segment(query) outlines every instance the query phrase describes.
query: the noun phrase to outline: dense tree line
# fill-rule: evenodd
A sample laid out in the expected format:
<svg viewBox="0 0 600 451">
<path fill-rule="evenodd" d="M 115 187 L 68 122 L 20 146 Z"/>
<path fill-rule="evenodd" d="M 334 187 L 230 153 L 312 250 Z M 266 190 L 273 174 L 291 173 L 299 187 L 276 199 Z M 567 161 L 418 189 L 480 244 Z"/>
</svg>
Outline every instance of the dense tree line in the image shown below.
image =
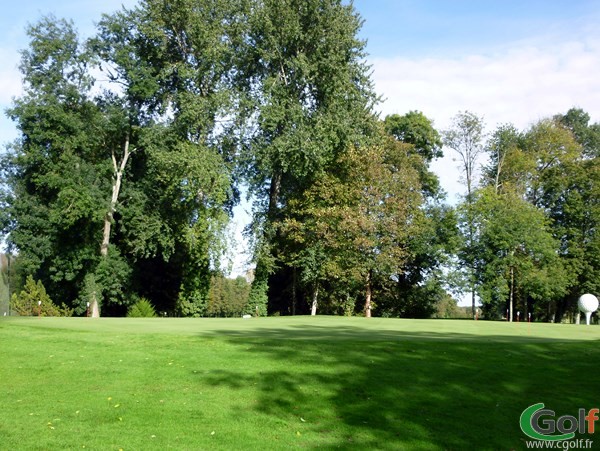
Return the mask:
<svg viewBox="0 0 600 451">
<path fill-rule="evenodd" d="M 366 62 L 365 43 L 357 37 L 362 21 L 352 6 L 337 0 L 143 0 L 135 7 L 101 17 L 96 35 L 83 41 L 69 21 L 47 16 L 29 28 L 30 45 L 22 54 L 23 93 L 8 111 L 21 133 L 1 159 L 0 225 L 11 251 L 18 255 L 19 275 L 41 281 L 50 297 L 84 314 L 89 303 L 106 315 L 124 315 L 136 299 L 147 298 L 157 311 L 182 316 L 215 316 L 319 313 L 414 317 L 449 316 L 449 287 L 480 299 L 489 318 L 532 312 L 540 319 L 557 320 L 572 311 L 579 292 L 597 290 L 596 181 L 600 128 L 580 109 L 542 121 L 524 132 L 505 124 L 486 138 L 482 121 L 472 113 L 459 113 L 449 131 L 441 132 L 419 111 L 379 119 L 373 110 L 378 101 Z M 219 262 L 228 245 L 226 226 L 244 186 L 253 200 L 253 221 L 246 231 L 254 249 L 254 282 L 225 279 Z M 467 184 L 461 204 L 450 207 L 429 164 L 442 155 L 442 145 L 459 155 Z M 484 154 L 489 160 L 478 170 Z"/>
<path fill-rule="evenodd" d="M 557 321 L 577 313 L 577 298 L 585 292 L 598 293 L 598 221 L 599 181 L 598 162 L 600 138 L 600 124 L 590 124 L 590 115 L 574 107 L 566 113 L 542 120 L 522 132 L 509 124 L 498 126 L 487 139 L 469 134 L 466 122 L 476 122 L 481 129 L 481 119 L 475 115 L 462 113 L 456 117 L 454 130 L 445 137 L 462 136 L 461 140 L 451 142 L 451 147 L 464 152 L 466 142 L 478 147 L 477 151 L 488 153 L 488 161 L 482 168 L 479 183 L 465 195 L 464 201 L 458 206 L 460 231 L 463 238 L 457 256 L 464 287 L 477 292 L 483 303 L 485 314 L 491 318 L 524 318 L 532 314 L 535 319 Z"/>
</svg>

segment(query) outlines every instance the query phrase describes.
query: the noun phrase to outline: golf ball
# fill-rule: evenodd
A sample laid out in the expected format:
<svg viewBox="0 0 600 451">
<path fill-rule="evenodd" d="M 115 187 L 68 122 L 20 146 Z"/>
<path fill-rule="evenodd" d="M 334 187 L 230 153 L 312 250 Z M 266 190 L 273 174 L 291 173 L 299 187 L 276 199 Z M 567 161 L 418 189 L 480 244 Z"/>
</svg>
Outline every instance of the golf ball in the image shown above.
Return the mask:
<svg viewBox="0 0 600 451">
<path fill-rule="evenodd" d="M 599 305 L 599 302 L 597 297 L 591 294 L 583 294 L 578 301 L 578 307 L 581 312 L 593 312 L 597 310 Z"/>
</svg>

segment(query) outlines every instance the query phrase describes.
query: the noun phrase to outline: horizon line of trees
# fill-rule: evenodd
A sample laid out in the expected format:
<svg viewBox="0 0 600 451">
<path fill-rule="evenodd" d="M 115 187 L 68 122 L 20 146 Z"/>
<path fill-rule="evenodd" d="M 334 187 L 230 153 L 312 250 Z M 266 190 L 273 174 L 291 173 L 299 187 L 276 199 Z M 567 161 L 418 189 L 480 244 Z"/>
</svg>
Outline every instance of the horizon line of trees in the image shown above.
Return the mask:
<svg viewBox="0 0 600 451">
<path fill-rule="evenodd" d="M 49 296 L 84 315 L 88 303 L 105 315 L 124 315 L 137 298 L 149 299 L 155 310 L 178 316 L 226 316 L 244 314 L 328 314 L 400 317 L 427 317 L 446 314 L 449 294 L 471 293 L 473 304 L 480 298 L 487 318 L 513 318 L 517 310 L 537 319 L 557 321 L 574 312 L 577 297 L 582 291 L 598 292 L 597 182 L 600 129 L 584 111 L 575 108 L 521 131 L 503 124 L 487 137 L 481 117 L 469 112 L 458 113 L 449 131 L 438 131 L 423 113 L 415 111 L 379 119 L 373 110 L 378 101 L 366 62 L 365 43 L 356 37 L 363 21 L 353 7 L 338 0 L 212 0 L 172 2 L 143 0 L 134 8 L 102 16 L 95 37 L 81 41 L 71 22 L 47 16 L 28 28 L 30 45 L 22 54 L 23 93 L 7 112 L 21 133 L 1 157 L 0 227 L 11 252 L 18 254 L 18 275 L 41 281 Z M 246 233 L 254 248 L 254 282 L 227 281 L 219 264 L 228 244 L 227 225 L 244 185 L 253 199 L 253 220 Z M 430 163 L 442 155 L 442 147 L 455 151 L 464 173 L 465 194 L 458 206 L 450 206 Z"/>
</svg>

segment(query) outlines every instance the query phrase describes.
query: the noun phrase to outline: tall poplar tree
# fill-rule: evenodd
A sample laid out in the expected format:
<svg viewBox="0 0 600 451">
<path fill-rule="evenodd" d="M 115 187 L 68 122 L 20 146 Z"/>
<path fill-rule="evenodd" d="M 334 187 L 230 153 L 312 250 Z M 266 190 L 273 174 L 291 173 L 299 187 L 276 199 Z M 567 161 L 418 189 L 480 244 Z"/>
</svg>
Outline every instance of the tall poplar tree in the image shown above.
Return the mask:
<svg viewBox="0 0 600 451">
<path fill-rule="evenodd" d="M 144 171 L 143 189 L 129 195 L 130 206 L 124 213 L 136 217 L 140 211 L 150 219 L 149 224 L 137 221 L 122 228 L 123 237 L 132 245 L 133 258 L 144 260 L 149 268 L 170 273 L 176 268 L 174 279 L 179 281 L 176 309 L 180 315 L 198 316 L 206 313 L 211 269 L 218 265 L 219 255 L 223 248 L 223 231 L 228 219 L 227 212 L 235 196 L 232 182 L 234 147 L 231 140 L 237 112 L 233 81 L 234 59 L 246 18 L 239 2 L 218 0 L 165 2 L 160 0 L 144 0 L 132 11 L 125 10 L 106 17 L 100 22 L 100 34 L 95 46 L 107 64 L 105 71 L 113 82 L 127 87 L 127 92 L 141 103 L 136 114 L 150 117 L 141 135 L 144 157 L 139 168 Z"/>
<path fill-rule="evenodd" d="M 482 118 L 471 112 L 466 111 L 457 114 L 453 119 L 451 128 L 444 132 L 444 145 L 453 150 L 457 157 L 466 189 L 464 201 L 460 210 L 462 214 L 462 226 L 464 239 L 464 244 L 459 252 L 459 258 L 463 268 L 466 272 L 466 281 L 471 294 L 472 313 L 473 319 L 476 319 L 476 292 L 475 255 L 476 229 L 472 210 L 477 179 L 477 171 L 480 157 L 484 149 L 484 127 Z"/>
<path fill-rule="evenodd" d="M 247 82 L 248 97 L 252 102 L 254 113 L 250 118 L 244 155 L 244 172 L 252 194 L 256 197 L 257 266 L 251 301 L 265 300 L 269 274 L 277 263 L 277 238 L 271 224 L 283 214 L 286 202 L 297 193 L 309 188 L 349 146 L 365 142 L 365 137 L 370 135 L 374 121 L 371 109 L 376 100 L 365 59 L 365 43 L 357 37 L 362 21 L 351 4 L 346 6 L 339 0 L 262 0 L 254 3 L 249 19 L 250 25 L 244 71 Z"/>
<path fill-rule="evenodd" d="M 85 275 L 96 272 L 103 242 L 102 224 L 110 210 L 112 164 L 111 159 L 112 144 L 117 140 L 110 131 L 114 116 L 94 99 L 92 93 L 93 79 L 88 72 L 93 58 L 80 41 L 71 22 L 49 16 L 29 28 L 30 47 L 22 53 L 21 70 L 24 82 L 24 93 L 7 113 L 16 122 L 20 135 L 3 158 L 3 172 L 7 186 L 8 205 L 3 211 L 9 243 L 17 249 L 27 273 L 32 273 L 46 285 L 54 298 L 72 301 L 78 297 L 83 288 Z M 113 281 L 119 285 L 126 274 L 118 254 L 113 254 Z M 107 302 L 118 304 L 124 302 L 123 291 L 118 288 L 107 294 Z"/>
</svg>

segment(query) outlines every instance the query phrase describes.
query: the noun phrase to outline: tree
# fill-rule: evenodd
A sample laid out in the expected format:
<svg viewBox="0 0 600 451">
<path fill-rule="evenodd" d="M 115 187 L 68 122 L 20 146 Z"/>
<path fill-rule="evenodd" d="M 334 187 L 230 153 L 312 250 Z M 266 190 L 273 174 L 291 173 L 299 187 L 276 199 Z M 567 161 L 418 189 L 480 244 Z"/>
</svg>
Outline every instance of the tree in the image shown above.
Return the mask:
<svg viewBox="0 0 600 451">
<path fill-rule="evenodd" d="M 450 284 L 444 269 L 449 267 L 453 256 L 457 250 L 460 242 L 457 226 L 457 219 L 455 210 L 451 207 L 434 203 L 422 205 L 422 215 L 420 227 L 414 229 L 407 241 L 408 257 L 405 261 L 401 272 L 391 277 L 380 279 L 376 290 L 378 298 L 378 308 L 381 315 L 397 317 L 414 318 L 412 317 L 425 318 L 430 317 L 436 309 L 436 303 L 444 301 L 448 295 L 445 287 Z"/>
<path fill-rule="evenodd" d="M 387 116 L 384 120 L 384 127 L 386 132 L 394 137 L 399 141 L 413 145 L 415 151 L 424 158 L 427 163 L 431 162 L 432 160 L 443 156 L 442 149 L 443 143 L 440 135 L 437 130 L 433 127 L 432 121 L 427 118 L 422 112 L 416 111 L 412 111 L 402 116 L 395 114 Z"/>
<path fill-rule="evenodd" d="M 488 315 L 494 317 L 503 313 L 506 304 L 508 312 L 507 320 L 513 321 L 515 304 L 520 299 L 524 316 L 533 311 L 533 307 L 527 303 L 529 298 L 536 302 L 537 311 L 542 312 L 549 302 L 560 298 L 565 292 L 568 280 L 558 255 L 558 243 L 553 237 L 549 226 L 550 222 L 543 212 L 514 192 L 498 194 L 491 186 L 478 191 L 473 207 L 478 231 L 476 273 L 479 285 L 479 293 Z"/>
<path fill-rule="evenodd" d="M 544 119 L 533 125 L 527 132 L 524 139 L 524 150 L 532 165 L 527 182 L 527 199 L 534 205 L 542 207 L 547 201 L 547 187 L 554 182 L 566 176 L 569 169 L 582 155 L 582 149 L 570 131 L 552 119 Z"/>
<path fill-rule="evenodd" d="M 41 281 L 35 281 L 31 275 L 29 275 L 22 290 L 17 294 L 13 294 L 11 298 L 11 311 L 22 316 L 72 316 L 73 310 L 66 307 L 63 302 L 61 307 L 56 306 L 48 295 Z"/>
<path fill-rule="evenodd" d="M 500 125 L 493 133 L 488 141 L 485 149 L 489 156 L 490 164 L 484 167 L 483 176 L 483 185 L 493 186 L 496 195 L 501 192 L 514 191 L 525 192 L 526 178 L 524 174 L 531 169 L 526 158 L 523 155 L 523 135 L 511 124 Z"/>
<path fill-rule="evenodd" d="M 364 43 L 356 37 L 362 23 L 352 5 L 344 5 L 338 0 L 267 0 L 255 4 L 249 15 L 249 30 L 246 47 L 240 54 L 245 55 L 240 72 L 253 113 L 249 118 L 242 161 L 244 174 L 253 195 L 257 198 L 255 225 L 257 247 L 255 253 L 257 268 L 251 298 L 264 299 L 269 288 L 269 277 L 281 262 L 277 262 L 277 236 L 272 224 L 281 218 L 289 198 L 309 188 L 350 145 L 364 142 L 375 122 L 371 109 L 376 99 L 365 60 Z M 291 270 L 281 265 L 279 272 Z"/>
<path fill-rule="evenodd" d="M 126 103 L 133 106 L 136 120 L 142 127 L 140 135 L 143 155 L 140 189 L 129 193 L 122 217 L 130 221 L 120 232 L 135 256 L 175 274 L 173 280 L 178 281 L 176 311 L 187 316 L 202 316 L 206 311 L 211 267 L 216 267 L 223 248 L 224 229 L 228 219 L 227 212 L 235 195 L 232 185 L 232 152 L 230 123 L 235 121 L 235 98 L 231 81 L 234 70 L 232 59 L 238 42 L 240 11 L 236 2 L 211 1 L 199 2 L 182 2 L 166 6 L 162 1 L 148 0 L 132 11 L 124 11 L 105 17 L 100 24 L 100 34 L 94 45 L 108 66 L 106 73 L 114 83 L 127 87 Z M 151 221 L 139 221 L 140 215 L 148 217 Z"/>
<path fill-rule="evenodd" d="M 486 170 L 485 185 L 494 186 L 496 194 L 510 195 L 525 201 L 544 214 L 550 225 L 548 229 L 559 244 L 556 251 L 560 258 L 557 268 L 566 273 L 567 286 L 561 288 L 564 294 L 548 296 L 549 302 L 544 303 L 547 310 L 538 312 L 551 321 L 560 321 L 566 311 L 574 314 L 576 301 L 582 290 L 596 289 L 595 281 L 597 272 L 595 238 L 597 183 L 598 172 L 594 146 L 594 127 L 588 128 L 589 116 L 581 110 L 572 109 L 565 115 L 558 115 L 551 119 L 541 120 L 523 134 L 509 126 L 500 127 L 492 136 L 488 147 L 491 155 L 491 163 Z M 540 275 L 537 282 L 551 288 L 553 280 Z M 557 280 L 562 280 L 561 275 L 556 275 Z"/>
<path fill-rule="evenodd" d="M 10 280 L 9 278 L 11 275 L 9 271 L 9 264 L 8 260 L 10 257 L 6 254 L 1 253 L 0 256 L 0 316 L 9 315 L 9 309 L 11 293 L 10 292 Z"/>
<path fill-rule="evenodd" d="M 476 177 L 476 171 L 478 160 L 483 151 L 484 127 L 482 119 L 474 114 L 466 111 L 457 114 L 453 119 L 451 128 L 444 132 L 444 145 L 452 149 L 457 155 L 466 186 L 466 194 L 463 211 L 462 222 L 462 227 L 465 238 L 464 244 L 459 255 L 463 268 L 467 271 L 466 275 L 467 283 L 471 292 L 472 316 L 476 319 L 476 311 L 474 261 L 474 248 L 476 237 L 476 233 L 472 209 Z"/>
<path fill-rule="evenodd" d="M 590 118 L 589 114 L 579 108 L 572 108 L 563 115 L 559 114 L 553 119 L 571 131 L 577 141 L 583 148 L 584 155 L 588 158 L 594 158 L 599 156 L 600 146 L 600 123 L 589 124 Z"/>
<path fill-rule="evenodd" d="M 234 279 L 225 278 L 220 272 L 211 276 L 207 314 L 211 316 L 220 316 L 227 317 L 240 316 L 254 306 L 248 305 L 250 288 L 250 284 L 242 277 L 238 277 Z"/>
<path fill-rule="evenodd" d="M 386 132 L 408 147 L 410 152 L 420 157 L 411 159 L 419 174 L 422 195 L 424 199 L 422 223 L 418 233 L 410 236 L 408 244 L 410 258 L 406 261 L 402 273 L 393 278 L 380 280 L 378 291 L 380 313 L 384 315 L 410 317 L 428 317 L 433 312 L 435 304 L 447 296 L 443 287 L 446 278 L 442 270 L 442 266 L 448 266 L 450 257 L 456 250 L 458 243 L 458 232 L 456 226 L 456 216 L 454 210 L 443 204 L 445 195 L 441 189 L 437 175 L 430 170 L 429 166 L 432 160 L 442 156 L 442 139 L 430 120 L 420 112 L 412 111 L 402 116 L 396 115 L 387 116 L 384 121 L 384 128 Z"/>
<path fill-rule="evenodd" d="M 549 318 L 559 322 L 565 313 L 578 314 L 576 305 L 578 297 L 585 292 L 597 292 L 600 288 L 598 283 L 600 272 L 600 263 L 597 258 L 600 243 L 597 232 L 598 228 L 600 189 L 600 169 L 598 161 L 598 141 L 595 137 L 598 129 L 597 124 L 588 125 L 589 117 L 583 110 L 571 109 L 567 114 L 555 116 L 554 120 L 535 126 L 530 138 L 539 144 L 544 131 L 550 136 L 546 140 L 550 149 L 541 155 L 552 155 L 552 164 L 543 165 L 541 174 L 533 179 L 537 187 L 535 199 L 546 212 L 552 223 L 553 234 L 560 243 L 560 256 L 569 275 L 569 290 L 563 298 L 557 300 L 548 313 Z M 540 144 L 532 148 L 540 149 Z"/>
<path fill-rule="evenodd" d="M 423 222 L 422 199 L 419 189 L 419 175 L 411 159 L 420 157 L 409 154 L 409 147 L 390 138 L 384 138 L 380 144 L 362 148 L 352 148 L 338 158 L 336 172 L 325 174 L 298 199 L 290 202 L 290 215 L 283 221 L 282 229 L 294 247 L 288 257 L 302 270 L 304 279 L 313 289 L 313 309 L 321 285 L 327 280 L 348 284 L 357 284 L 362 287 L 364 298 L 364 315 L 370 318 L 373 308 L 373 286 L 375 278 L 390 278 L 402 273 L 410 252 L 407 245 L 409 237 L 417 233 Z"/>
<path fill-rule="evenodd" d="M 235 109 L 231 86 L 231 47 L 238 11 L 221 2 L 183 3 L 165 9 L 162 1 L 143 1 L 138 8 L 102 18 L 98 36 L 84 45 L 79 41 L 71 23 L 47 17 L 30 29 L 31 48 L 23 53 L 24 94 L 9 112 L 21 130 L 21 137 L 3 159 L 2 170 L 7 181 L 2 200 L 3 231 L 10 234 L 9 243 L 18 249 L 28 272 L 43 280 L 52 296 L 71 301 L 81 312 L 87 302 L 97 294 L 107 314 L 124 314 L 132 293 L 159 285 L 166 285 L 162 308 L 188 315 L 201 315 L 206 306 L 211 266 L 215 266 L 223 246 L 223 230 L 234 194 L 232 186 L 231 128 L 220 123 Z M 93 84 L 92 70 L 99 71 L 107 81 L 100 87 Z"/>
<path fill-rule="evenodd" d="M 130 307 L 127 314 L 128 317 L 141 318 L 152 318 L 157 316 L 156 312 L 153 306 L 150 301 L 144 298 L 140 298 L 137 302 Z"/>
<path fill-rule="evenodd" d="M 444 145 L 448 147 L 454 151 L 458 157 L 459 165 L 463 175 L 466 187 L 467 202 L 470 202 L 475 186 L 476 180 L 476 171 L 479 158 L 483 151 L 484 137 L 484 125 L 482 119 L 473 113 L 466 111 L 459 113 L 453 118 L 451 128 L 443 133 L 443 137 Z"/>
<path fill-rule="evenodd" d="M 93 272 L 98 262 L 101 239 L 100 228 L 102 219 L 105 214 L 105 194 L 110 190 L 110 160 L 104 158 L 105 118 L 101 109 L 91 98 L 92 79 L 87 71 L 92 58 L 79 41 L 71 23 L 51 17 L 47 17 L 27 29 L 31 39 L 30 48 L 23 52 L 21 68 L 24 78 L 24 94 L 7 113 L 16 123 L 22 135 L 3 157 L 2 167 L 7 186 L 3 194 L 7 200 L 3 213 L 4 232 L 9 234 L 8 242 L 18 250 L 26 273 L 35 274 L 56 298 L 74 300 L 78 295 L 86 273 Z"/>
</svg>

